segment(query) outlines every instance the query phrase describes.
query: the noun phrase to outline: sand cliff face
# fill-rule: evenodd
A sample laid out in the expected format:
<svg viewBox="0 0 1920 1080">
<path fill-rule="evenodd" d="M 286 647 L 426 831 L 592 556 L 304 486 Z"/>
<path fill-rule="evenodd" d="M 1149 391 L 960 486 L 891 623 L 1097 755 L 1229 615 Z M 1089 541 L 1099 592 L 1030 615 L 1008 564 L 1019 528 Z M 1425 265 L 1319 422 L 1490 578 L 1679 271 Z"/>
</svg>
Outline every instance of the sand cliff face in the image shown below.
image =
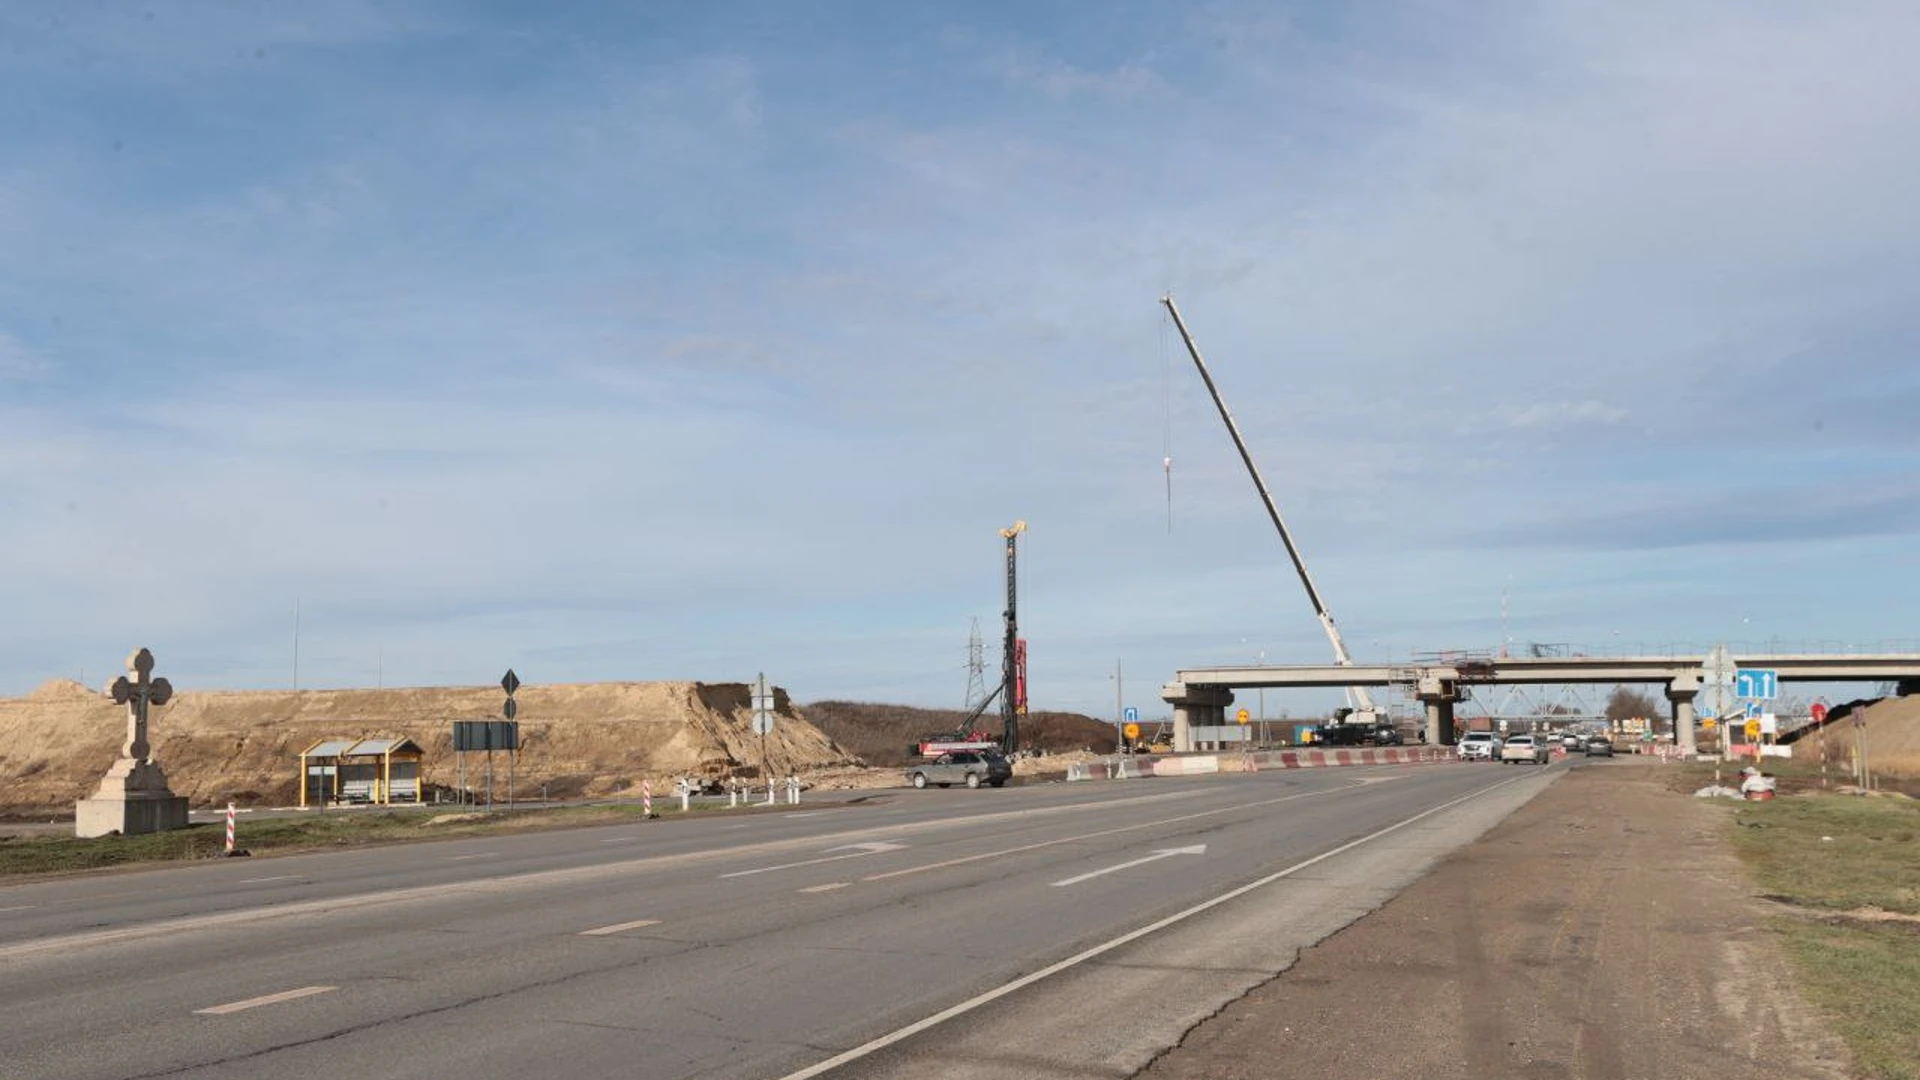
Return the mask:
<svg viewBox="0 0 1920 1080">
<path fill-rule="evenodd" d="M 455 783 L 455 756 L 451 748 L 452 720 L 497 719 L 502 697 L 496 686 L 316 691 L 179 691 L 167 706 L 154 710 L 149 737 L 154 758 L 166 772 L 173 791 L 200 806 L 230 799 L 283 805 L 295 801 L 298 754 L 321 739 L 405 735 L 425 749 L 424 778 L 429 785 Z M 514 772 L 522 796 L 537 796 L 544 782 L 553 798 L 615 793 L 653 779 L 656 791 L 674 775 L 758 774 L 762 740 L 751 731 L 751 689 L 745 684 L 654 682 L 525 686 L 517 694 L 522 744 Z M 125 709 L 103 694 L 66 679 L 46 684 L 24 699 L 0 699 L 0 807 L 65 807 L 90 794 L 120 753 L 126 737 Z M 777 775 L 849 764 L 852 758 L 798 713 L 784 692 L 776 690 L 776 724 L 764 747 Z M 506 754 L 494 754 L 494 796 L 504 797 L 507 772 Z M 484 754 L 467 754 L 469 778 L 484 768 Z"/>
</svg>

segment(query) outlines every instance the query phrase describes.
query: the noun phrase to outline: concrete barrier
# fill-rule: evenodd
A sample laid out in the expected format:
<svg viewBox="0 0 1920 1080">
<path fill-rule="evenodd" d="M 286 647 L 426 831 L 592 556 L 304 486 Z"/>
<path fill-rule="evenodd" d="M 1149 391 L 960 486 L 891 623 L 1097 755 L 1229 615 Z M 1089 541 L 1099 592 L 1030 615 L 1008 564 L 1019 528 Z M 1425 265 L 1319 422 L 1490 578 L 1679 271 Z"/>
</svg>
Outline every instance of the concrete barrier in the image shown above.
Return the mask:
<svg viewBox="0 0 1920 1080">
<path fill-rule="evenodd" d="M 1280 769 L 1399 764 L 1424 764 L 1459 760 L 1451 747 L 1413 747 L 1340 749 L 1330 750 L 1305 749 L 1243 753 L 1166 756 L 1118 756 L 1103 759 L 1103 768 L 1079 762 L 1068 765 L 1067 781 L 1105 779 L 1125 779 L 1146 776 L 1192 776 L 1226 772 L 1241 773 Z"/>
</svg>

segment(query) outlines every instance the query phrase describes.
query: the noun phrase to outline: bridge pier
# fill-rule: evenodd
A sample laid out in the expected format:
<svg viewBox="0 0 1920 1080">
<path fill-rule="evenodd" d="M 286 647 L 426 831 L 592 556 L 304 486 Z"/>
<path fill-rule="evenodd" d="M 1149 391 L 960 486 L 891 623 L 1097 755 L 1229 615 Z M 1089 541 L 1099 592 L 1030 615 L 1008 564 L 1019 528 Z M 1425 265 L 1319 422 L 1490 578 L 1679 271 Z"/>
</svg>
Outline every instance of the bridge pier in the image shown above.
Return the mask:
<svg viewBox="0 0 1920 1080">
<path fill-rule="evenodd" d="M 1674 678 L 1668 685 L 1665 693 L 1672 707 L 1672 720 L 1676 747 L 1683 758 L 1691 759 L 1697 752 L 1696 722 L 1694 704 L 1700 688 L 1699 678 L 1691 673 Z"/>
<path fill-rule="evenodd" d="M 1193 726 L 1223 726 L 1226 722 L 1226 707 L 1234 702 L 1233 690 L 1224 686 L 1192 685 L 1176 682 L 1163 685 L 1161 698 L 1173 706 L 1173 749 L 1177 752 L 1190 752 L 1194 750 Z"/>
<path fill-rule="evenodd" d="M 1416 690 L 1416 697 L 1426 706 L 1426 740 L 1429 745 L 1450 746 L 1457 742 L 1454 717 L 1454 705 L 1461 699 L 1458 682 L 1443 678 L 1431 671 L 1422 671 Z"/>
</svg>

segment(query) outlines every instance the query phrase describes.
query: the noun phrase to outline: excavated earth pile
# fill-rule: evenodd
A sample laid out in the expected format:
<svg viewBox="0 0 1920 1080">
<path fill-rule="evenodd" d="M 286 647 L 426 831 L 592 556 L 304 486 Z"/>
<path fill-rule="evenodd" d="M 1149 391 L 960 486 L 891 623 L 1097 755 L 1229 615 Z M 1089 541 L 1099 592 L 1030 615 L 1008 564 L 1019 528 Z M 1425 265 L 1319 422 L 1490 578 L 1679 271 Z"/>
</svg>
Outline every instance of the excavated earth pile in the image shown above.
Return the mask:
<svg viewBox="0 0 1920 1080">
<path fill-rule="evenodd" d="M 322 691 L 182 691 L 152 716 L 152 751 L 175 791 L 197 806 L 235 800 L 283 805 L 297 801 L 298 754 L 323 739 L 404 736 L 422 746 L 425 784 L 451 787 L 457 779 L 451 721 L 497 718 L 502 696 L 496 687 L 450 687 Z M 751 688 L 745 684 L 649 682 L 526 686 L 518 692 L 521 749 L 514 771 L 521 797 L 547 792 L 554 798 L 618 794 L 651 779 L 657 792 L 671 777 L 759 776 L 763 741 L 752 732 Z M 56 680 L 21 699 L 0 699 L 0 806 L 12 810 L 67 809 L 91 792 L 120 752 L 126 736 L 125 708 L 71 680 Z M 775 690 L 776 722 L 763 747 L 775 775 L 812 773 L 858 765 L 858 761 L 800 715 L 784 691 Z M 494 754 L 495 797 L 505 796 L 505 754 Z M 468 753 L 469 784 L 486 755 Z"/>
</svg>

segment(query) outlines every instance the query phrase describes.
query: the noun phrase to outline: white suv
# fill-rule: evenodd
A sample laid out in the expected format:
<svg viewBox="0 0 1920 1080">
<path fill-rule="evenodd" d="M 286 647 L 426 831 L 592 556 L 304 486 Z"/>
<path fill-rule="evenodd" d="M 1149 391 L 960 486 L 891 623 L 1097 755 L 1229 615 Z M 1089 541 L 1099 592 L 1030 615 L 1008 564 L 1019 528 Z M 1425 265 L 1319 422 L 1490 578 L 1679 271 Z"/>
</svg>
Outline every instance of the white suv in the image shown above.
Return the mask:
<svg viewBox="0 0 1920 1080">
<path fill-rule="evenodd" d="M 1499 752 L 1500 740 L 1493 733 L 1476 731 L 1463 734 L 1457 745 L 1457 753 L 1462 760 L 1495 760 Z"/>
</svg>

